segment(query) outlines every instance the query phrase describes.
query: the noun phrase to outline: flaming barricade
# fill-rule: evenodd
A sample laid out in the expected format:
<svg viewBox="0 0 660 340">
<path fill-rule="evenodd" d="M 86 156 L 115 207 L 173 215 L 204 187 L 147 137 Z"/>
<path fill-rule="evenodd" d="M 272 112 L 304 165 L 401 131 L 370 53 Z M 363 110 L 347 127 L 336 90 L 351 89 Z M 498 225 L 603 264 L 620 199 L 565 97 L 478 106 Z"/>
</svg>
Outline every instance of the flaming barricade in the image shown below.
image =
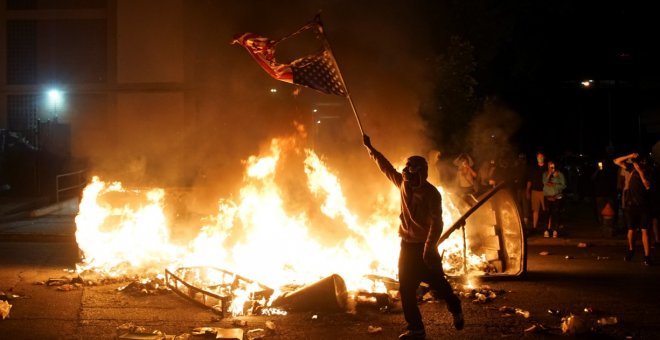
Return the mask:
<svg viewBox="0 0 660 340">
<path fill-rule="evenodd" d="M 269 154 L 260 157 L 252 156 L 245 161 L 244 185 L 235 199 L 219 199 L 217 214 L 194 221 L 179 221 L 181 214 L 167 210 L 184 200 L 180 190 L 174 196 L 164 189 L 126 189 L 118 182 L 106 183 L 97 177 L 85 188 L 76 220 L 76 238 L 84 257 L 77 269 L 78 273 L 101 272 L 104 277 L 161 275 L 166 270 L 168 287 L 222 313 L 277 313 L 276 300 L 282 309 L 300 310 L 306 308 L 301 300 L 317 301 L 315 305 L 331 305 L 338 309 L 347 308 L 346 296 L 362 301 L 380 304 L 396 296 L 396 268 L 399 238 L 397 234 L 399 207 L 398 191 L 392 186 L 386 186 L 390 190 L 377 196 L 369 214 L 357 214 L 350 209 L 339 179 L 312 150 L 300 150 L 296 138 L 272 140 Z M 443 219 L 447 228 L 438 250 L 444 254 L 443 268 L 448 276 L 478 277 L 517 276 L 525 271 L 525 248 L 520 217 L 511 195 L 500 186 L 490 191 L 473 207 L 455 205 L 451 194 L 439 188 L 443 196 Z"/>
</svg>

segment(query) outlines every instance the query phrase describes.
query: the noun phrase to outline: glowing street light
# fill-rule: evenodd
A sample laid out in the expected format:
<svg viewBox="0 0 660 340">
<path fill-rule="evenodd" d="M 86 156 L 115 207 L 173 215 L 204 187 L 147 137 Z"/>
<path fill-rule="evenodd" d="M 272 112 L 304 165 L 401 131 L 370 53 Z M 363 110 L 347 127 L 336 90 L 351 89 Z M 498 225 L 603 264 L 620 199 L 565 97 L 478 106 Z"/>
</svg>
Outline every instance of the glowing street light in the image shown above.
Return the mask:
<svg viewBox="0 0 660 340">
<path fill-rule="evenodd" d="M 47 105 L 50 110 L 55 118 L 57 118 L 58 112 L 63 106 L 64 102 L 64 95 L 62 91 L 57 89 L 51 89 L 47 91 Z"/>
<path fill-rule="evenodd" d="M 585 80 L 581 82 L 581 85 L 586 88 L 590 87 L 591 85 L 592 87 L 593 81 L 594 80 Z"/>
</svg>

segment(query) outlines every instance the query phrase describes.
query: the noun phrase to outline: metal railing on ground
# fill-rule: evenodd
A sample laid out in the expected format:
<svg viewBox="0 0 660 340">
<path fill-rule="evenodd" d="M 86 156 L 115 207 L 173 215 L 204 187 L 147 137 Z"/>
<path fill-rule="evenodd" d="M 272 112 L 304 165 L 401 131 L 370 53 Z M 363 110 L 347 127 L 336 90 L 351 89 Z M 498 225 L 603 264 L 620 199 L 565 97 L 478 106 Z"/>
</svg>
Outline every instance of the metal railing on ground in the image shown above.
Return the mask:
<svg viewBox="0 0 660 340">
<path fill-rule="evenodd" d="M 55 186 L 55 199 L 56 203 L 59 203 L 61 198 L 64 193 L 70 192 L 74 190 L 83 188 L 87 183 L 86 177 L 87 169 L 56 175 Z"/>
</svg>

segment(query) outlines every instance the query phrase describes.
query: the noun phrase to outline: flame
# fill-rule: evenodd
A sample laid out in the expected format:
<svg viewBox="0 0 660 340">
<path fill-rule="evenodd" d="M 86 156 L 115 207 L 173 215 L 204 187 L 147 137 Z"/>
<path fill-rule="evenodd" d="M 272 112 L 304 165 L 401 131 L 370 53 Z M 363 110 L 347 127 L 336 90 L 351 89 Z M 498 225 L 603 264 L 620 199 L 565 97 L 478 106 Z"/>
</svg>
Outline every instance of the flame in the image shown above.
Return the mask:
<svg viewBox="0 0 660 340">
<path fill-rule="evenodd" d="M 237 200 L 219 199 L 217 213 L 200 221 L 195 236 L 186 240 L 174 239 L 171 235 L 176 223 L 167 219 L 166 190 L 159 188 L 144 190 L 123 188 L 120 182 L 107 183 L 95 176 L 84 190 L 76 223 L 76 237 L 84 258 L 78 269 L 99 271 L 111 275 L 158 273 L 168 269 L 189 266 L 213 266 L 236 273 L 276 289 L 284 285 L 310 283 L 335 273 L 343 277 L 349 291 L 363 290 L 385 292 L 385 284 L 364 278 L 367 273 L 392 278 L 397 277 L 399 196 L 395 187 L 390 185 L 378 198 L 372 213 L 362 216 L 351 210 L 343 191 L 341 181 L 314 151 L 297 147 L 300 136 L 273 139 L 266 155 L 249 157 L 245 162 L 244 182 Z M 299 185 L 304 187 L 301 199 L 312 208 L 292 209 L 288 195 L 278 176 L 287 171 L 282 163 L 285 157 L 288 161 L 302 158 L 302 175 Z M 445 270 L 462 271 L 463 238 L 458 232 L 441 245 L 447 259 L 459 258 L 458 265 L 445 261 Z M 450 199 L 443 199 L 443 222 L 448 226 L 461 215 Z M 248 292 L 237 292 L 233 313 L 237 313 Z M 470 263 L 485 261 L 477 255 L 468 254 Z M 445 198 L 443 188 L 439 189 Z"/>
</svg>

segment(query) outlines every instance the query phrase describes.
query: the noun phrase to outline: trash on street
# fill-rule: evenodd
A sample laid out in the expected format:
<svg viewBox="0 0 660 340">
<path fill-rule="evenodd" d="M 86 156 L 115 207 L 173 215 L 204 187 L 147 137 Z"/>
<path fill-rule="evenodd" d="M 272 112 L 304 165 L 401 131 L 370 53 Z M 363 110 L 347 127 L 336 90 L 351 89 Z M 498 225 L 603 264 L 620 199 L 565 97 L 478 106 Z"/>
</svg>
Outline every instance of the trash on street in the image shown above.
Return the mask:
<svg viewBox="0 0 660 340">
<path fill-rule="evenodd" d="M 0 301 L 0 316 L 3 320 L 9 316 L 10 309 L 13 306 L 6 301 Z"/>
</svg>

